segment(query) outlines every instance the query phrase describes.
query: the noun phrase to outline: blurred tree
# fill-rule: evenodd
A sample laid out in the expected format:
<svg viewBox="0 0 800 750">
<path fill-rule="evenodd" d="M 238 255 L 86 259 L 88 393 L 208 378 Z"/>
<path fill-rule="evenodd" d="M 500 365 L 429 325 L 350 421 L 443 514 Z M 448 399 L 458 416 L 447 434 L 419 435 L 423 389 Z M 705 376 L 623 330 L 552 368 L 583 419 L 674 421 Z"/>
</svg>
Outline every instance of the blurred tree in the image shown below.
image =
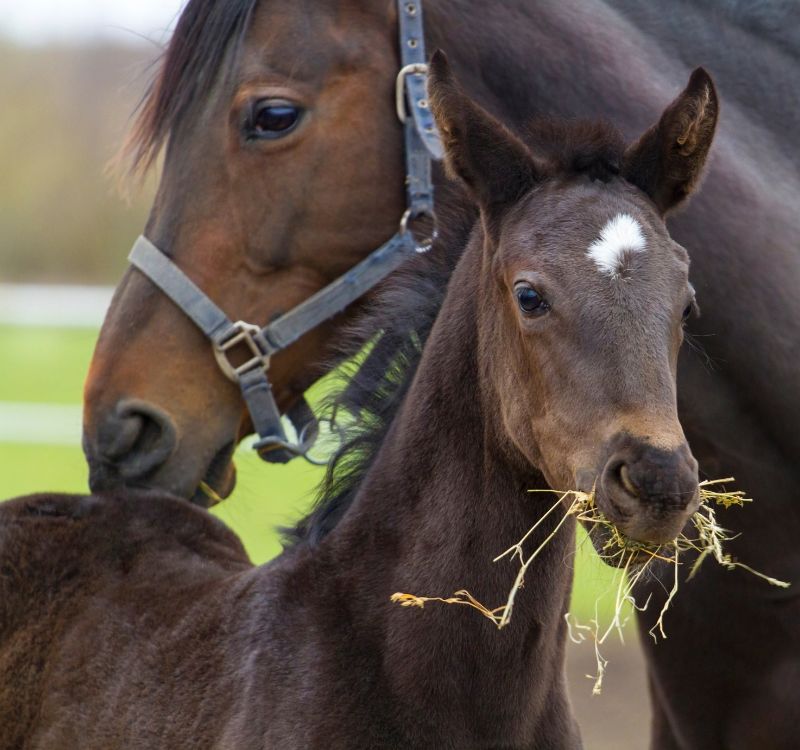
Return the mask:
<svg viewBox="0 0 800 750">
<path fill-rule="evenodd" d="M 153 192 L 152 178 L 140 189 L 133 189 L 129 200 L 123 198 L 105 168 L 119 146 L 149 77 L 150 64 L 160 53 L 156 47 L 97 42 L 84 46 L 21 46 L 0 39 L 0 264 L 0 281 L 115 283 L 125 266 L 127 250 L 142 229 Z"/>
</svg>

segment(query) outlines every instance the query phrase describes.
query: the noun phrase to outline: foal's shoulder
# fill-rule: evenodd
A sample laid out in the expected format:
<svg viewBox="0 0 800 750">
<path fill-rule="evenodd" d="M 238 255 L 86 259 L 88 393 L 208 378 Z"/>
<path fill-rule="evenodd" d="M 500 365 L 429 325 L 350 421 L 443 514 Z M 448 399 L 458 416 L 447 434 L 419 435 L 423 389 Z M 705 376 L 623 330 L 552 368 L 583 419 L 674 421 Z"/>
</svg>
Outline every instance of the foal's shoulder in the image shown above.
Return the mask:
<svg viewBox="0 0 800 750">
<path fill-rule="evenodd" d="M 251 565 L 239 539 L 215 517 L 179 498 L 157 493 L 132 493 L 125 492 L 96 495 L 39 494 L 0 503 L 0 589 L 33 593 L 37 590 L 59 588 L 79 579 L 97 579 L 105 574 L 126 573 L 144 566 L 154 569 L 175 568 L 221 573 L 238 571 Z"/>
<path fill-rule="evenodd" d="M 240 542 L 223 524 L 208 513 L 180 499 L 165 495 L 122 492 L 88 496 L 43 494 L 0 503 L 0 747 L 21 747 L 38 721 L 45 696 L 63 708 L 63 695 L 81 694 L 84 681 L 111 679 L 103 670 L 115 670 L 124 660 L 115 661 L 115 654 L 137 655 L 142 659 L 150 653 L 142 644 L 143 623 L 172 623 L 183 618 L 191 625 L 207 607 L 213 620 L 217 592 L 241 571 L 251 567 Z M 204 592 L 211 592 L 207 602 L 192 610 L 190 604 L 202 599 Z M 77 663 L 81 668 L 71 676 Z"/>
<path fill-rule="evenodd" d="M 82 495 L 51 493 L 31 495 L 0 503 L 0 529 L 14 527 L 21 532 L 37 530 L 81 529 L 83 533 L 104 538 L 108 533 L 125 531 L 132 543 L 140 543 L 149 539 L 170 540 L 199 549 L 208 545 L 223 545 L 243 554 L 243 548 L 236 535 L 214 516 L 186 501 L 166 493 L 122 490 L 102 494 Z"/>
</svg>

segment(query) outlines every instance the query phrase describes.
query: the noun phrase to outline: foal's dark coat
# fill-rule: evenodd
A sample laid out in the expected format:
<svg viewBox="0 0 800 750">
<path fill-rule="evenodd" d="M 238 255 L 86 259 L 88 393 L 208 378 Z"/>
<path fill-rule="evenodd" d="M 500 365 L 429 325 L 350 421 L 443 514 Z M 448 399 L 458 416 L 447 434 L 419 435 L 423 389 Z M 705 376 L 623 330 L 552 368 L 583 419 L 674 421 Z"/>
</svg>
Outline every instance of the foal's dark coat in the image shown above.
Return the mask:
<svg viewBox="0 0 800 750">
<path fill-rule="evenodd" d="M 552 497 L 525 492 L 546 485 L 538 469 L 514 446 L 496 399 L 535 397 L 537 378 L 522 382 L 519 395 L 491 379 L 497 357 L 521 344 L 518 315 L 500 284 L 489 269 L 506 260 L 493 244 L 507 208 L 512 228 L 532 230 L 531 200 L 552 201 L 547 190 L 603 197 L 646 216 L 658 216 L 644 194 L 615 174 L 623 158 L 618 138 L 597 127 L 580 138 L 529 185 L 524 196 L 500 195 L 509 172 L 536 164 L 516 139 L 508 140 L 522 156 L 493 166 L 489 207 L 480 180 L 471 186 L 480 197 L 491 240 L 478 224 L 450 279 L 449 289 L 416 370 L 398 376 L 413 379 L 361 480 L 346 512 L 318 545 L 295 544 L 269 566 L 251 568 L 238 541 L 217 520 L 177 499 L 157 495 L 43 496 L 22 499 L 0 506 L 0 686 L 0 746 L 12 748 L 308 748 L 577 748 L 581 743 L 567 702 L 563 671 L 565 614 L 570 591 L 573 526 L 568 523 L 545 549 L 517 601 L 513 622 L 501 632 L 467 608 L 402 609 L 388 601 L 392 591 L 446 592 L 463 585 L 482 601 L 499 601 L 507 591 L 514 569 L 489 563 L 502 541 L 519 539 L 552 503 Z M 677 331 L 687 283 L 685 253 L 668 240 L 662 226 L 651 247 L 651 275 L 624 292 L 660 313 L 673 310 Z M 448 154 L 463 180 L 477 163 L 497 157 L 508 134 L 463 103 L 448 116 Z M 563 267 L 592 268 L 581 241 L 565 255 L 553 249 Z M 399 329 L 418 327 L 411 297 L 394 310 Z M 431 92 L 437 115 L 460 101 L 457 89 Z M 474 117 L 481 135 L 459 163 L 459 131 L 470 132 Z M 675 398 L 668 353 L 664 352 L 665 393 Z M 543 524 L 539 540 L 553 530 L 556 520 Z M 423 259 L 415 279 L 424 279 L 429 262 Z M 591 180 L 602 173 L 609 184 Z"/>
</svg>

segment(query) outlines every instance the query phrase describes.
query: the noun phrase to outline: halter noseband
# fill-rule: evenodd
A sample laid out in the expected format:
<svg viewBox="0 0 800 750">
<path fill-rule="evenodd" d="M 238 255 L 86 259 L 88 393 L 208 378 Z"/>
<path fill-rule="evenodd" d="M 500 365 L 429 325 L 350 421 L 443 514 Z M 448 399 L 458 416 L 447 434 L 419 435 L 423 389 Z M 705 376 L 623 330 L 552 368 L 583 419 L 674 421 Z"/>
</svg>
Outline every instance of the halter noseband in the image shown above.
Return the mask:
<svg viewBox="0 0 800 750">
<path fill-rule="evenodd" d="M 218 364 L 225 375 L 239 385 L 258 437 L 254 447 L 262 459 L 272 463 L 285 463 L 297 456 L 309 457 L 308 453 L 318 431 L 318 422 L 303 398 L 287 415 L 297 430 L 298 440 L 295 444 L 287 438 L 268 377 L 271 356 L 289 347 L 303 335 L 343 310 L 374 287 L 412 255 L 429 250 L 430 242 L 418 243 L 408 225 L 419 217 L 433 217 L 432 160 L 442 159 L 442 146 L 427 100 L 427 72 L 421 0 L 398 0 L 401 67 L 396 84 L 397 111 L 404 128 L 407 198 L 407 209 L 394 236 L 345 274 L 265 327 L 241 321 L 233 322 L 164 252 L 143 236 L 138 238 L 129 256 L 130 263 L 146 276 L 184 312 L 211 341 Z M 244 363 L 236 365 L 230 359 L 230 352 L 244 346 L 251 356 Z"/>
</svg>

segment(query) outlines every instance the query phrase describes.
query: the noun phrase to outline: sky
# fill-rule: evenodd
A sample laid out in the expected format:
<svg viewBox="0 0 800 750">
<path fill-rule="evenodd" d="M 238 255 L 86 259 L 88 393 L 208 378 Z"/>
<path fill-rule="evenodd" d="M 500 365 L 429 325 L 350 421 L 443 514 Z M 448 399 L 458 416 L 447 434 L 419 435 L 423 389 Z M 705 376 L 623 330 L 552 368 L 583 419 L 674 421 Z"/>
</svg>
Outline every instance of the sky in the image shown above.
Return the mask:
<svg viewBox="0 0 800 750">
<path fill-rule="evenodd" d="M 39 43 L 54 40 L 84 40 L 99 37 L 110 37 L 118 39 L 135 39 L 138 35 L 157 42 L 165 41 L 174 20 L 183 4 L 183 0 L 0 0 L 0 35 L 9 36 L 23 43 Z"/>
</svg>

